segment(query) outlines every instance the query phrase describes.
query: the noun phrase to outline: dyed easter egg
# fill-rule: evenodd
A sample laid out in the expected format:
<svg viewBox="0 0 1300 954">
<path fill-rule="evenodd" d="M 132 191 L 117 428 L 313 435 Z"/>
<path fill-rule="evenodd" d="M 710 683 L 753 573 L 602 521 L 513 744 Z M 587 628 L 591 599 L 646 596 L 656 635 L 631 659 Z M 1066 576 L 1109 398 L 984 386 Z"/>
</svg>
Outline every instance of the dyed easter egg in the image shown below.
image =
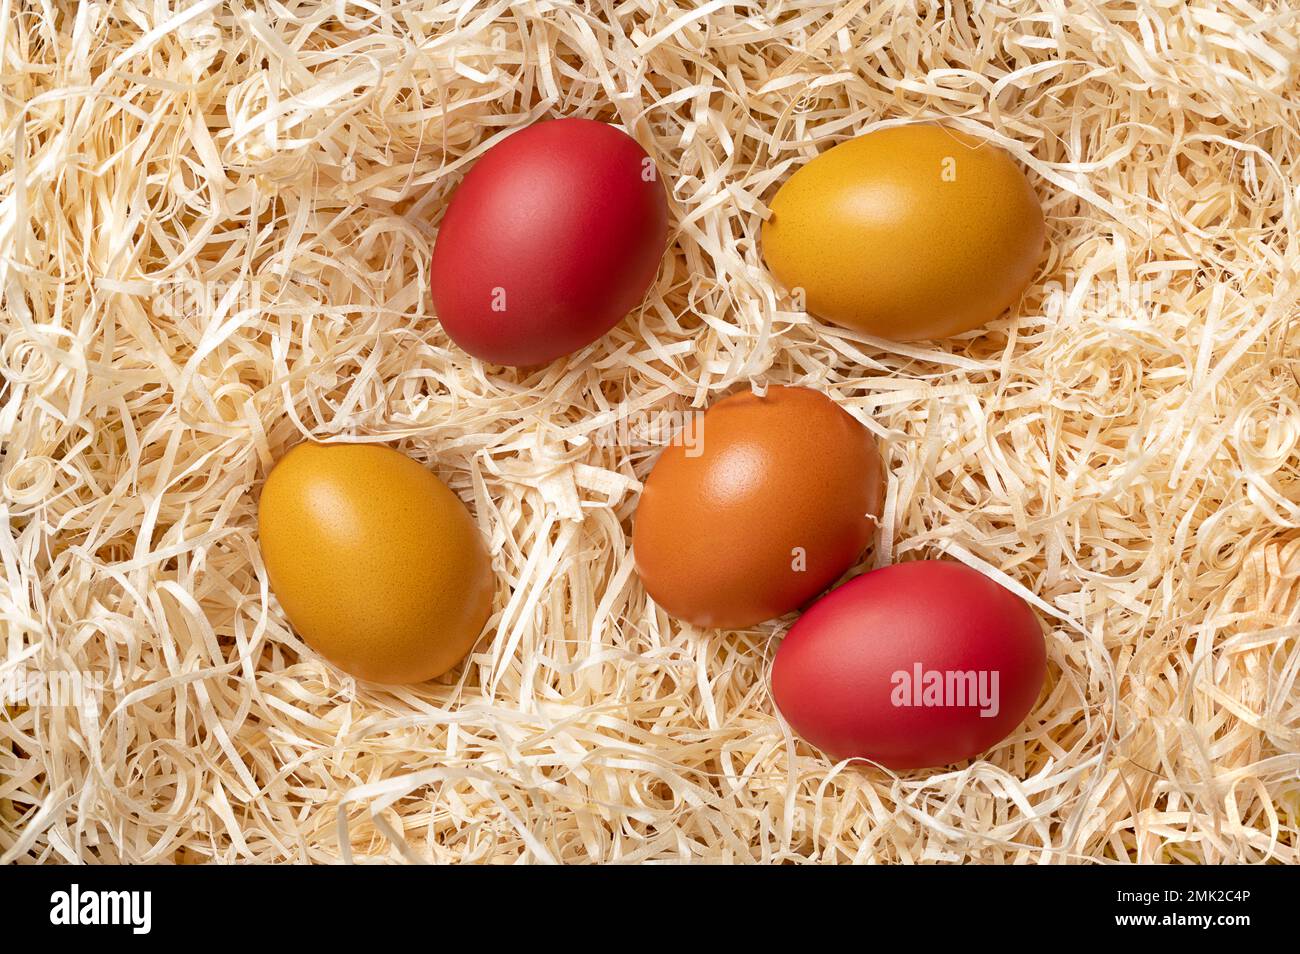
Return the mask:
<svg viewBox="0 0 1300 954">
<path fill-rule="evenodd" d="M 1045 679 L 1046 657 L 1042 628 L 1026 602 L 975 570 L 956 562 L 939 560 L 901 563 L 868 572 L 832 590 L 805 611 L 781 643 L 772 670 L 772 692 L 781 713 L 798 734 L 835 758 L 867 758 L 895 770 L 942 766 L 972 758 L 992 748 L 1021 724 L 1037 700 Z"/>
<path fill-rule="evenodd" d="M 1042 258 L 1046 230 L 1039 200 L 1023 172 L 1003 149 L 940 125 L 921 124 L 885 128 L 835 146 L 804 165 L 783 184 L 770 203 L 771 215 L 762 228 L 763 255 L 774 276 L 800 298 L 810 315 L 876 336 L 901 341 L 941 338 L 971 330 L 997 318 L 1021 297 Z"/>
<path fill-rule="evenodd" d="M 688 438 L 666 447 L 647 478 L 635 517 L 633 544 L 636 566 L 648 593 L 667 613 L 702 627 L 742 628 L 792 611 L 819 593 L 853 565 L 875 534 L 882 498 L 882 463 L 869 430 L 826 395 L 805 387 L 771 387 L 762 398 L 748 391 L 722 399 L 701 416 Z"/>
<path fill-rule="evenodd" d="M 467 353 L 491 363 L 520 366 L 537 365 L 576 351 L 601 337 L 642 301 L 655 277 L 667 243 L 667 196 L 654 163 L 636 141 L 610 124 L 571 118 L 542 122 L 513 133 L 486 151 L 474 164 L 453 195 L 438 231 L 430 269 L 434 310 L 447 334 Z"/>
<path fill-rule="evenodd" d="M 459 498 L 425 467 L 393 449 L 373 444 L 304 444 L 291 449 L 274 467 L 265 482 L 258 509 L 259 544 L 272 589 L 293 628 L 313 648 L 339 668 L 359 678 L 385 683 L 410 683 L 428 680 L 451 669 L 466 655 L 480 635 L 489 616 L 495 584 L 486 548 L 471 516 Z"/>
</svg>

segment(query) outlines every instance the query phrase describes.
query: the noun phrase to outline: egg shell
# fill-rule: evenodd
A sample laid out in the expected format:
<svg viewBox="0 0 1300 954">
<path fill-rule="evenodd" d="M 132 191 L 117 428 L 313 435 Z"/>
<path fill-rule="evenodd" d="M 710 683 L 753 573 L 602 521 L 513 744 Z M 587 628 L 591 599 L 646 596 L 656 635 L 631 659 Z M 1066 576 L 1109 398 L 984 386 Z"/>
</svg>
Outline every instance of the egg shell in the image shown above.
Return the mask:
<svg viewBox="0 0 1300 954">
<path fill-rule="evenodd" d="M 786 289 L 802 289 L 806 311 L 823 319 L 879 337 L 902 341 L 943 338 L 972 330 L 998 317 L 1021 297 L 1042 258 L 1046 232 L 1040 202 L 1026 177 L 1005 150 L 941 125 L 923 124 L 885 128 L 835 146 L 798 169 L 774 196 L 762 232 L 763 258 Z"/>
<path fill-rule="evenodd" d="M 671 615 L 703 627 L 742 628 L 790 612 L 814 597 L 852 566 L 874 535 L 882 498 L 882 465 L 871 432 L 823 393 L 806 388 L 772 386 L 762 398 L 748 391 L 721 400 L 705 412 L 692 438 L 667 446 L 647 477 L 635 517 L 633 545 L 637 568 L 650 597 Z"/>
<path fill-rule="evenodd" d="M 540 365 L 582 348 L 602 336 L 642 301 L 656 274 L 668 241 L 666 191 L 650 158 L 634 139 L 611 125 L 584 119 L 568 118 L 539 123 L 512 134 L 486 151 L 474 164 L 455 191 L 439 227 L 431 264 L 432 301 L 445 332 L 466 352 L 488 362 L 517 366 Z"/>
<path fill-rule="evenodd" d="M 1039 696 L 1047 672 L 1042 628 L 1025 601 L 964 564 L 940 560 L 896 564 L 861 575 L 826 594 L 801 616 L 780 645 L 772 670 L 772 691 L 780 712 L 799 735 L 835 758 L 865 758 L 895 770 L 936 767 L 974 757 L 996 745 L 1021 724 Z M 986 704 L 980 706 L 979 689 L 962 699 L 955 679 L 951 690 L 927 700 L 923 692 L 931 673 L 940 673 L 946 690 L 950 674 L 966 673 L 985 674 Z"/>
<path fill-rule="evenodd" d="M 294 629 L 316 651 L 344 671 L 363 679 L 390 684 L 419 682 L 438 676 L 455 666 L 473 646 L 489 617 L 495 584 L 488 555 L 476 525 L 460 499 L 424 466 L 391 448 L 370 444 L 304 444 L 291 449 L 273 468 L 264 485 L 258 507 L 259 544 L 272 589 Z"/>
</svg>

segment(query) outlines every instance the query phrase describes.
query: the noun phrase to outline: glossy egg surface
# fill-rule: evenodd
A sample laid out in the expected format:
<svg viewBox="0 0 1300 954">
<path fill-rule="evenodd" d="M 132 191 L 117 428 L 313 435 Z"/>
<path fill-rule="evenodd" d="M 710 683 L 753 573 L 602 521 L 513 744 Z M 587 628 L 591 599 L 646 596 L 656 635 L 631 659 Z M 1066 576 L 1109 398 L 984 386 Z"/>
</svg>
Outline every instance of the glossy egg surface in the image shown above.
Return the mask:
<svg viewBox="0 0 1300 954">
<path fill-rule="evenodd" d="M 1018 596 L 973 569 L 951 560 L 903 562 L 868 572 L 832 590 L 803 613 L 780 645 L 772 669 L 772 691 L 781 713 L 800 736 L 835 758 L 864 758 L 897 770 L 943 766 L 977 756 L 999 743 L 1022 723 L 1037 700 L 1046 675 L 1046 655 L 1042 628 L 1028 605 Z"/>
<path fill-rule="evenodd" d="M 823 393 L 806 388 L 772 386 L 762 398 L 747 390 L 719 401 L 704 413 L 691 437 L 666 448 L 648 476 L 635 517 L 633 541 L 636 564 L 649 596 L 671 615 L 703 627 L 741 628 L 788 613 L 816 595 L 852 566 L 874 535 L 882 498 L 882 467 L 875 442 L 867 428 Z"/>
<path fill-rule="evenodd" d="M 438 230 L 431 265 L 433 307 L 444 329 L 463 350 L 489 363 L 518 366 L 540 365 L 575 351 L 600 338 L 641 302 L 654 279 L 666 247 L 668 224 L 666 190 L 651 159 L 632 137 L 610 125 L 576 117 L 540 122 L 507 136 L 477 159 L 453 194 Z"/>
<path fill-rule="evenodd" d="M 797 170 L 773 197 L 762 231 L 763 256 L 773 274 L 816 317 L 879 337 L 902 341 L 942 338 L 973 329 L 997 318 L 1021 297 L 1042 258 L 1046 232 L 1040 202 L 1023 172 L 1006 151 L 943 125 L 921 124 L 884 128 L 836 145 Z"/>
<path fill-rule="evenodd" d="M 297 633 L 326 659 L 353 676 L 381 683 L 410 683 L 430 679 L 456 666 L 478 639 L 490 612 L 495 582 L 481 534 L 461 500 L 427 468 L 396 450 L 375 444 L 304 444 L 295 447 L 279 460 L 265 481 L 258 512 L 259 543 L 273 592 Z"/>
</svg>

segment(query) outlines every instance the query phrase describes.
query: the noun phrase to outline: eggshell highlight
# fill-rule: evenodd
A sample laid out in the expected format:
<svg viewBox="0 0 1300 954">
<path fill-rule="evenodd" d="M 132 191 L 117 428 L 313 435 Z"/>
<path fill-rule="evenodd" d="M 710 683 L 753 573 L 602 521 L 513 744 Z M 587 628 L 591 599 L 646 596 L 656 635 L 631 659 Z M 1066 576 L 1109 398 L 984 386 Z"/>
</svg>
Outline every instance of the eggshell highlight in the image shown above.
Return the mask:
<svg viewBox="0 0 1300 954">
<path fill-rule="evenodd" d="M 265 482 L 258 509 L 259 543 L 273 592 L 295 630 L 313 648 L 339 668 L 359 678 L 384 683 L 413 683 L 439 676 L 456 665 L 475 644 L 490 614 L 495 582 L 482 537 L 462 501 L 427 468 L 391 448 L 368 444 L 306 444 L 293 448 L 274 467 Z"/>
<path fill-rule="evenodd" d="M 827 396 L 809 388 L 773 386 L 761 398 L 749 391 L 720 400 L 703 415 L 691 449 L 686 440 L 666 448 L 647 478 L 635 518 L 633 545 L 637 568 L 650 597 L 670 614 L 702 627 L 743 628 L 794 610 L 823 590 L 852 565 L 873 538 L 882 498 L 882 466 L 871 432 Z"/>
<path fill-rule="evenodd" d="M 964 564 L 943 560 L 900 563 L 867 573 L 836 588 L 805 611 L 780 645 L 772 670 L 772 691 L 781 713 L 801 737 L 836 758 L 866 758 L 896 770 L 936 767 L 973 758 L 994 746 L 1022 724 L 1040 694 L 1046 675 L 1046 654 L 1042 628 L 1026 602 Z"/>
<path fill-rule="evenodd" d="M 665 188 L 651 159 L 634 139 L 611 125 L 584 119 L 571 118 L 542 122 L 514 133 L 484 152 L 457 187 L 440 225 L 431 262 L 431 284 L 434 309 L 448 335 L 467 352 L 487 362 L 517 366 L 540 365 L 579 349 L 600 338 L 641 302 L 654 279 L 667 244 L 668 217 Z"/>
<path fill-rule="evenodd" d="M 791 176 L 770 202 L 771 217 L 762 226 L 763 256 L 774 275 L 788 290 L 802 289 L 808 313 L 842 326 L 898 341 L 943 338 L 971 330 L 997 318 L 1021 297 L 1042 258 L 1046 232 L 1040 202 L 1021 169 L 1003 149 L 944 126 L 923 124 L 885 128 L 840 144 L 811 160 Z"/>
</svg>

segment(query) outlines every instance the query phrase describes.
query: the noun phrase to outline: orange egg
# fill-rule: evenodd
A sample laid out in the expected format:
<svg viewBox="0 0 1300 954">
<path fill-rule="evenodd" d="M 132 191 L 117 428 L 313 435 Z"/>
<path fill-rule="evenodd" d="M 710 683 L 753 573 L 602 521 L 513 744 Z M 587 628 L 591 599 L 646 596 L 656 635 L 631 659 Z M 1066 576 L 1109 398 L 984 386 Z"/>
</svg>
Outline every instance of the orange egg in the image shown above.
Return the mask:
<svg viewBox="0 0 1300 954">
<path fill-rule="evenodd" d="M 646 480 L 635 518 L 633 545 L 637 568 L 649 595 L 670 614 L 702 627 L 742 628 L 792 611 L 818 594 L 852 566 L 873 537 L 882 500 L 882 467 L 873 437 L 865 427 L 823 393 L 800 387 L 770 387 L 762 398 L 746 391 L 718 402 L 703 415 L 696 441 L 675 443 L 665 449 Z"/>
<path fill-rule="evenodd" d="M 489 616 L 495 583 L 484 542 L 462 501 L 427 468 L 393 449 L 371 444 L 306 444 L 295 447 L 276 464 L 265 483 L 259 503 L 259 542 L 273 592 L 297 633 L 325 658 L 353 676 L 382 683 L 413 683 L 436 677 L 455 666 L 471 650 Z"/>
<path fill-rule="evenodd" d="M 762 227 L 763 256 L 773 273 L 792 293 L 801 292 L 807 312 L 842 326 L 899 341 L 948 337 L 978 327 L 998 317 L 1020 298 L 1042 257 L 1046 232 L 1040 203 L 1025 175 L 1005 150 L 940 125 L 921 124 L 886 128 L 837 145 L 804 165 L 781 187 L 770 203 L 771 216 Z"/>
</svg>

